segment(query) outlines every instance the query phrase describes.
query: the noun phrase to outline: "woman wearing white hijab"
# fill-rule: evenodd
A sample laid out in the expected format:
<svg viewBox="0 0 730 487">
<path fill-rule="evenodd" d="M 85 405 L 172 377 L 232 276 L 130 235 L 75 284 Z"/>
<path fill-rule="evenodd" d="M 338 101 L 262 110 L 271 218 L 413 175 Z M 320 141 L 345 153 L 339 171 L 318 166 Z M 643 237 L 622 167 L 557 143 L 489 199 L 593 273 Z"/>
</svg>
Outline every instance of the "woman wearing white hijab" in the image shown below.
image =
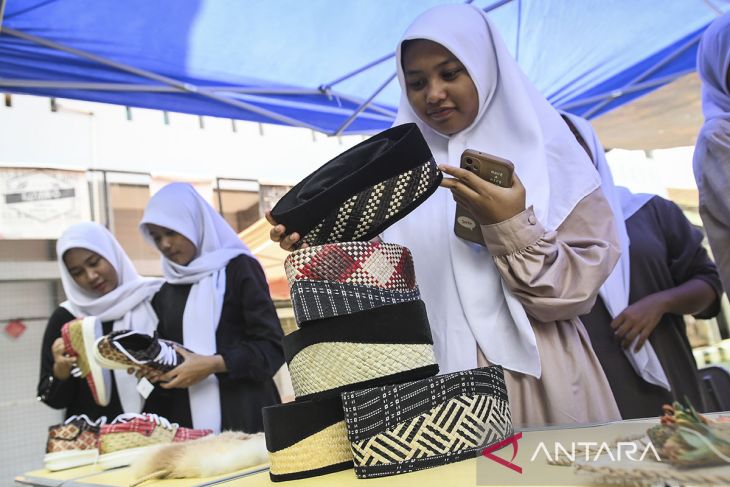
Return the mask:
<svg viewBox="0 0 730 487">
<path fill-rule="evenodd" d="M 160 317 L 159 336 L 179 343 L 192 352 L 181 349 L 177 350 L 185 359 L 183 363 L 160 378 L 161 382 L 148 398 L 145 408 L 185 427 L 212 429 L 216 432 L 227 429 L 249 432 L 264 431 L 260 408 L 281 402 L 272 378 L 284 361 L 281 344 L 282 332 L 261 266 L 225 221 L 189 184 L 174 183 L 166 186 L 153 196 L 147 205 L 140 227 L 145 238 L 161 252 L 164 277 L 167 282 L 153 300 L 153 304 Z"/>
<path fill-rule="evenodd" d="M 608 383 L 577 315 L 591 309 L 601 283 L 607 278 L 619 256 L 610 208 L 599 190 L 600 179 L 582 150 L 556 112 L 525 77 L 483 11 L 471 5 L 438 6 L 416 18 L 397 48 L 397 71 L 403 94 L 395 124 L 416 122 L 442 170 L 450 176 L 428 200 L 382 234 L 383 240 L 404 245 L 412 251 L 421 296 L 426 305 L 439 365 L 442 374 L 496 363 L 504 367 L 513 421 L 516 426 L 596 422 L 621 419 Z M 470 148 L 512 160 L 517 177 L 512 188 L 496 187 L 457 167 L 463 150 Z M 470 243 L 453 235 L 456 199 L 466 206 L 482 225 L 486 247 Z M 285 229 L 276 224 L 270 236 L 286 249 L 299 238 L 296 233 L 284 237 Z"/>
<path fill-rule="evenodd" d="M 103 407 L 96 404 L 86 381 L 71 375 L 74 359 L 65 355 L 61 331 L 62 325 L 76 318 L 94 316 L 101 319 L 104 335 L 115 330 L 132 329 L 152 335 L 157 325 L 157 317 L 151 305 L 151 299 L 163 283 L 160 279 L 144 278 L 138 274 L 129 258 L 112 234 L 104 227 L 96 223 L 84 222 L 69 227 L 58 240 L 56 247 L 63 288 L 68 299 L 59 305 L 50 318 L 44 336 L 42 349 L 41 378 L 38 388 L 39 397 L 46 403 L 55 408 L 66 408 L 66 416 L 85 414 L 91 418 L 114 417 L 122 413 L 140 413 L 144 401 L 136 389 L 136 379 L 122 370 L 113 371 L 114 385 L 109 404 Z"/>
<path fill-rule="evenodd" d="M 618 265 L 599 291 L 600 296 L 591 312 L 580 317 L 587 329 L 595 352 L 602 363 L 623 418 L 628 419 L 655 416 L 664 404 L 688 400 L 699 410 L 705 410 L 695 362 L 682 315 L 689 314 L 706 319 L 718 315 L 722 289 L 716 268 L 702 246 L 702 234 L 695 229 L 675 204 L 655 195 L 631 193 L 627 188 L 615 187 L 602 147 L 589 121 L 570 114 L 562 114 L 594 162 L 602 179 L 602 190 L 611 204 L 622 247 L 622 255 Z"/>
<path fill-rule="evenodd" d="M 697 139 L 693 160 L 694 173 L 700 196 L 700 213 L 720 276 L 726 290 L 730 289 L 730 92 L 730 12 L 716 19 L 707 29 L 700 42 L 697 58 L 697 66 L 702 84 L 702 107 L 705 120 Z"/>
</svg>

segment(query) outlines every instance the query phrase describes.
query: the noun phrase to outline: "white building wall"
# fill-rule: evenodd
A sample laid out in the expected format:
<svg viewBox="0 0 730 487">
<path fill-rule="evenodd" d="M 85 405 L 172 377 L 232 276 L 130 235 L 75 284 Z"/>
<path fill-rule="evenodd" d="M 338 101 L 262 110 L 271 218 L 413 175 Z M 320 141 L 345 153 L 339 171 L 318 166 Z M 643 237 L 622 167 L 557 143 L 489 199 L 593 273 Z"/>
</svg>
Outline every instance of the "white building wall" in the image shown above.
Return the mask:
<svg viewBox="0 0 730 487">
<path fill-rule="evenodd" d="M 256 179 L 268 183 L 292 184 L 298 181 L 325 162 L 365 138 L 360 136 L 330 137 L 304 129 L 237 121 L 234 133 L 231 120 L 203 117 L 204 128 L 200 128 L 200 117 L 184 114 L 168 113 L 169 124 L 165 123 L 163 111 L 131 108 L 132 121 L 128 120 L 125 107 L 70 100 L 57 100 L 58 112 L 51 112 L 48 98 L 12 95 L 12 107 L 0 106 L 0 165 L 5 166 L 124 170 L 158 173 L 183 177 L 223 177 Z"/>
</svg>

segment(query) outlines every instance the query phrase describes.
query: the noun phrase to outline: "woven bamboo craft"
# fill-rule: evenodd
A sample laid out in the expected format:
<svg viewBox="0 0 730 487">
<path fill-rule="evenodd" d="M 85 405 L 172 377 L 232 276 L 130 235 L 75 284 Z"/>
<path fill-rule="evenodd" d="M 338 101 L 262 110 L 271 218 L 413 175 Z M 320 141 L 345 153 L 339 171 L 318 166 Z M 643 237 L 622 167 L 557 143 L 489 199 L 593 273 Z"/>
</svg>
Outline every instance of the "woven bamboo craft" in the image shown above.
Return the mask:
<svg viewBox="0 0 730 487">
<path fill-rule="evenodd" d="M 485 446 L 499 441 L 512 434 L 511 416 L 501 366 L 460 372 L 399 385 L 379 387 L 360 391 L 343 393 L 343 409 L 353 452 L 356 475 L 361 478 L 379 477 L 419 470 L 474 457 Z"/>
<path fill-rule="evenodd" d="M 300 398 L 327 391 L 341 390 L 346 386 L 352 386 L 371 381 L 380 381 L 381 384 L 395 382 L 388 380 L 396 375 L 411 371 L 418 375 L 410 378 L 425 377 L 435 374 L 433 370 L 436 366 L 436 359 L 431 344 L 380 344 L 333 342 L 325 342 L 312 345 L 298 353 L 289 364 L 293 387 L 296 397 Z M 418 374 L 419 368 L 423 373 Z"/>
<path fill-rule="evenodd" d="M 299 280 L 294 283 L 290 290 L 296 322 L 301 325 L 316 320 L 337 316 L 346 315 L 383 306 L 405 302 L 420 300 L 420 294 L 417 289 L 406 291 L 397 291 L 379 287 L 324 281 Z"/>
<path fill-rule="evenodd" d="M 370 239 L 404 216 L 429 196 L 438 186 L 441 175 L 434 160 L 430 159 L 426 163 L 359 192 L 334 209 L 316 226 L 302 237 L 298 244 L 306 243 L 311 246 L 337 242 L 345 242 Z"/>
<path fill-rule="evenodd" d="M 313 471 L 340 464 L 347 463 L 349 468 L 352 461 L 352 455 L 344 421 L 340 421 L 296 443 L 290 447 L 274 452 L 269 452 L 270 472 L 275 476 L 283 476 L 306 472 Z"/>
<path fill-rule="evenodd" d="M 99 433 L 99 427 L 80 421 L 76 421 L 71 423 L 53 426 L 49 428 L 49 432 L 47 444 L 46 453 L 52 453 L 62 451 L 95 449 L 97 444 Z"/>
<path fill-rule="evenodd" d="M 138 432 L 118 432 L 101 435 L 99 442 L 100 453 L 104 454 L 127 449 L 166 443 L 172 443 L 178 426 L 174 424 L 172 429 L 161 427 L 156 427 L 152 433 L 148 435 Z"/>
<path fill-rule="evenodd" d="M 412 291 L 416 289 L 415 275 L 411 253 L 407 248 L 398 245 L 379 242 L 344 242 L 300 249 L 289 254 L 284 262 L 285 270 L 290 287 L 300 280 L 337 282 L 376 287 L 397 291 Z"/>
<path fill-rule="evenodd" d="M 310 477 L 352 468 L 352 453 L 345 426 L 341 398 L 336 397 L 310 401 L 298 401 L 267 407 L 262 410 L 266 442 L 270 463 L 270 476 L 273 481 L 291 480 Z"/>
</svg>

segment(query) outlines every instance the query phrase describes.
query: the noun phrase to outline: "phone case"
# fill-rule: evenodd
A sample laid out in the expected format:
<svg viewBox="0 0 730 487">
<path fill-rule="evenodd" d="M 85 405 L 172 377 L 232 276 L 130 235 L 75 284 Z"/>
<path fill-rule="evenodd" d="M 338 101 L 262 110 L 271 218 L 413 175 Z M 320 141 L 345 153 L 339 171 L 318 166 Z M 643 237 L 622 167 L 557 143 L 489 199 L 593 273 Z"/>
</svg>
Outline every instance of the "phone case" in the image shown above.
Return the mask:
<svg viewBox="0 0 730 487">
<path fill-rule="evenodd" d="M 461 205 L 457 203 L 455 215 L 454 231 L 457 236 L 461 238 L 486 247 L 482 234 L 480 225 L 469 211 Z"/>
<path fill-rule="evenodd" d="M 460 166 L 474 173 L 483 179 L 493 184 L 504 187 L 511 187 L 514 167 L 511 161 L 477 151 L 467 149 L 462 155 Z M 467 209 L 457 203 L 454 226 L 454 231 L 457 236 L 471 242 L 486 246 L 479 223 Z"/>
</svg>

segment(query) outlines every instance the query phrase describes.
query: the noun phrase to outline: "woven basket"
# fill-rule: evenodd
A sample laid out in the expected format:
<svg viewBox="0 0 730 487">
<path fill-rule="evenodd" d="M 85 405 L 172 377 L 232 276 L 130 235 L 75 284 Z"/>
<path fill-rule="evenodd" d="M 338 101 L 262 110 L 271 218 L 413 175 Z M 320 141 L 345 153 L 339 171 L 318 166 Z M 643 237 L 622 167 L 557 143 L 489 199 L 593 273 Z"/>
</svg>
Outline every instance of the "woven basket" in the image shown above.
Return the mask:
<svg viewBox="0 0 730 487">
<path fill-rule="evenodd" d="M 437 365 L 432 344 L 380 344 L 333 342 L 322 342 L 307 347 L 295 355 L 289 365 L 295 395 L 299 398 L 326 391 L 339 390 L 345 386 L 353 386 L 363 382 L 379 379 L 420 368 Z"/>
</svg>

